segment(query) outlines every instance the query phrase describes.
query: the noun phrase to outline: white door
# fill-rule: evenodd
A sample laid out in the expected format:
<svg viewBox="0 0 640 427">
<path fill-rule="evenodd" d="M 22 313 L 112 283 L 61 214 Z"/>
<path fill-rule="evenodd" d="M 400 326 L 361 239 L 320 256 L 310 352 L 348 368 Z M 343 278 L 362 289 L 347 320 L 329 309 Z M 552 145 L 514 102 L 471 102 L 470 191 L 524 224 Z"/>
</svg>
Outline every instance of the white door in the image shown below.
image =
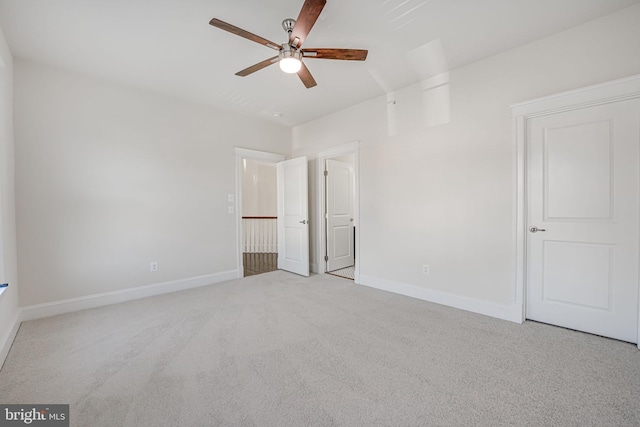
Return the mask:
<svg viewBox="0 0 640 427">
<path fill-rule="evenodd" d="M 333 271 L 355 265 L 354 246 L 353 210 L 354 176 L 353 167 L 349 163 L 328 159 L 326 163 L 326 171 L 327 231 L 327 261 L 326 271 Z"/>
<path fill-rule="evenodd" d="M 277 221 L 278 227 L 278 268 L 305 276 L 309 276 L 309 232 L 308 209 L 308 183 L 307 160 L 306 156 L 277 163 L 277 207 L 278 217 Z"/>
<path fill-rule="evenodd" d="M 631 342 L 638 342 L 639 177 L 640 139 L 640 100 L 629 100 L 529 119 L 527 123 L 527 184 L 528 188 L 526 318 Z"/>
</svg>

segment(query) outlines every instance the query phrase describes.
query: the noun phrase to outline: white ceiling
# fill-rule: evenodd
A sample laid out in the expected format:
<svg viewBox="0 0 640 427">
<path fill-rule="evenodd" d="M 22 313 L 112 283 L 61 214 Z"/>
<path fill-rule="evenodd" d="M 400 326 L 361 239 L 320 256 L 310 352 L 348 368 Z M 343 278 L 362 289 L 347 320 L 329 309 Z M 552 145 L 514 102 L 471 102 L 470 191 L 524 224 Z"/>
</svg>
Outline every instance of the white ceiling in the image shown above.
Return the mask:
<svg viewBox="0 0 640 427">
<path fill-rule="evenodd" d="M 429 76 L 467 64 L 580 24 L 639 2 L 632 0 L 329 0 L 303 47 L 361 48 L 370 50 L 366 62 L 357 62 L 305 59 L 306 64 L 319 84 L 307 90 L 296 76 L 283 74 L 275 65 L 242 79 L 233 73 L 274 55 L 273 50 L 210 26 L 209 20 L 215 17 L 275 42 L 283 43 L 287 39 L 280 22 L 285 18 L 296 18 L 304 0 L 0 0 L 0 23 L 14 56 L 82 72 L 290 125 L 300 124 L 349 106 L 417 82 Z"/>
</svg>

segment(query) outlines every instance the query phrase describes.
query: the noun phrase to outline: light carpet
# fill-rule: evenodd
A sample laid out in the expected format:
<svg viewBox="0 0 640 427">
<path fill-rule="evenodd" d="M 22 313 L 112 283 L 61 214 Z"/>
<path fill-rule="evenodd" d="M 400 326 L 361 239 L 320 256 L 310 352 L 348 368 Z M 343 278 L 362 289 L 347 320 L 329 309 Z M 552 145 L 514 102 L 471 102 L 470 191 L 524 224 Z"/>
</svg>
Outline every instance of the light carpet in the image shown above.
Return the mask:
<svg viewBox="0 0 640 427">
<path fill-rule="evenodd" d="M 357 285 L 327 274 L 305 278 L 278 271 L 220 284 L 23 323 L 0 375 L 0 402 L 5 403 L 67 403 L 71 405 L 71 425 L 78 426 L 592 426 L 640 426 L 640 352 L 630 344 L 532 322 L 519 325 Z"/>
</svg>

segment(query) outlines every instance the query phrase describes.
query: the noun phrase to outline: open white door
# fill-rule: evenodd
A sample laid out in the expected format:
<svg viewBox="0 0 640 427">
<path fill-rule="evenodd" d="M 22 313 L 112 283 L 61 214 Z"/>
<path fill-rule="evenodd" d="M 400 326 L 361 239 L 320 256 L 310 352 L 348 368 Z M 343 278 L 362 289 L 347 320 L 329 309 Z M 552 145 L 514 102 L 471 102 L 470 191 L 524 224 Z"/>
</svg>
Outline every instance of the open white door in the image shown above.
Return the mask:
<svg viewBox="0 0 640 427">
<path fill-rule="evenodd" d="M 328 159 L 326 163 L 326 170 L 327 237 L 326 271 L 332 271 L 352 266 L 355 262 L 354 251 L 354 241 L 353 222 L 354 218 L 353 209 L 354 176 L 353 167 L 349 163 Z"/>
<path fill-rule="evenodd" d="M 278 250 L 278 268 L 305 276 L 309 276 L 309 232 L 308 209 L 308 162 L 306 156 L 277 163 L 277 172 Z"/>
</svg>

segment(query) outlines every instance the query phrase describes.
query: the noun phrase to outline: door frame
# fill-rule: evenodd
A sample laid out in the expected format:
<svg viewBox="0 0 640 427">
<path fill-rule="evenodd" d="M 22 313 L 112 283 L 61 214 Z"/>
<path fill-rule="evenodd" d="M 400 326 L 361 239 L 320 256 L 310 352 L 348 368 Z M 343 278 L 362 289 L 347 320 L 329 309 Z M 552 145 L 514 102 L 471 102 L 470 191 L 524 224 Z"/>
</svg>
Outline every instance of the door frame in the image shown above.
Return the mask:
<svg viewBox="0 0 640 427">
<path fill-rule="evenodd" d="M 317 273 L 322 274 L 326 273 L 326 264 L 324 260 L 324 255 L 326 252 L 326 222 L 323 220 L 326 201 L 326 186 L 324 176 L 324 166 L 325 160 L 353 154 L 354 158 L 354 226 L 356 227 L 355 244 L 355 263 L 354 284 L 360 284 L 360 237 L 361 233 L 360 218 L 359 175 L 359 162 L 360 142 L 358 141 L 352 143 L 338 146 L 318 153 L 314 156 L 316 163 L 317 197 L 317 205 L 316 210 L 317 226 L 316 259 Z"/>
<path fill-rule="evenodd" d="M 242 184 L 243 160 L 245 159 L 261 161 L 267 163 L 271 163 L 275 166 L 277 163 L 285 160 L 285 156 L 280 154 L 255 150 L 235 147 L 235 170 L 236 174 L 235 183 L 235 202 L 228 202 L 230 207 L 234 205 L 236 217 L 236 232 L 237 278 L 244 278 L 243 251 L 242 202 Z"/>
<path fill-rule="evenodd" d="M 516 256 L 515 283 L 513 290 L 513 299 L 519 311 L 520 323 L 526 319 L 526 303 L 527 251 L 527 206 L 528 195 L 526 190 L 527 186 L 527 126 L 528 120 L 537 117 L 575 110 L 627 100 L 640 98 L 640 74 L 558 94 L 512 105 L 512 118 L 513 138 L 515 142 L 514 157 L 514 201 L 513 212 L 515 229 L 513 241 Z M 638 346 L 640 350 L 640 295 L 637 303 L 639 308 L 638 325 Z"/>
</svg>

